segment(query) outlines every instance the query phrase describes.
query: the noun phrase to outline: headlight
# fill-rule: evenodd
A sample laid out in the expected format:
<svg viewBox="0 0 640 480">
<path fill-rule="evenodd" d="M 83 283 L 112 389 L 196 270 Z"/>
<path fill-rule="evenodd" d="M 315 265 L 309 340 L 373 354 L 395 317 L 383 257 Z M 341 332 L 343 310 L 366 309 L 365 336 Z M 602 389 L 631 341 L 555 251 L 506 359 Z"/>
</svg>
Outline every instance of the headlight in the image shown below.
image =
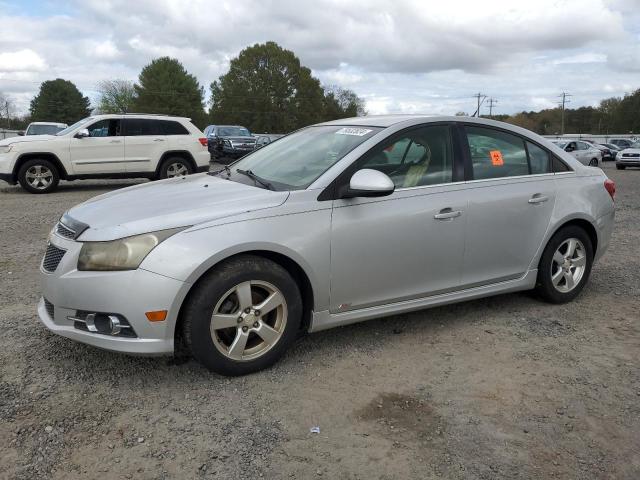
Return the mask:
<svg viewBox="0 0 640 480">
<path fill-rule="evenodd" d="M 133 236 L 112 241 L 100 242 L 84 242 L 80 252 L 77 269 L 81 271 L 101 271 L 132 270 L 137 269 L 147 255 L 159 244 L 171 236 L 183 230 L 188 227 L 182 227 Z"/>
<path fill-rule="evenodd" d="M 7 145 L 5 146 L 0 146 L 0 154 L 5 154 L 10 152 L 13 146 L 14 145 Z"/>
</svg>

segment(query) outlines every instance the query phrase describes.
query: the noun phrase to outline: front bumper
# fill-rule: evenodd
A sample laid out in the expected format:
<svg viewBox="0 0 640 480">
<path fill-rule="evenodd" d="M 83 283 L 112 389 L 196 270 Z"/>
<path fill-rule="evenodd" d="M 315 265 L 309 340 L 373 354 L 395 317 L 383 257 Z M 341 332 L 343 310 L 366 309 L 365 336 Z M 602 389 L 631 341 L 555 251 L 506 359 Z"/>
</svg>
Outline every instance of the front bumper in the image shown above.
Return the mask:
<svg viewBox="0 0 640 480">
<path fill-rule="evenodd" d="M 2 180 L 8 183 L 13 185 L 17 183 L 16 182 L 13 175 L 9 173 L 0 173 L 0 180 Z"/>
<path fill-rule="evenodd" d="M 631 158 L 618 157 L 617 159 L 616 157 L 616 165 L 619 165 L 633 167 L 640 167 L 640 158 L 637 157 Z"/>
<path fill-rule="evenodd" d="M 76 270 L 78 256 L 82 243 L 65 239 L 53 234 L 49 242 L 66 251 L 54 273 L 48 273 L 41 268 L 42 298 L 38 305 L 38 314 L 43 324 L 51 331 L 62 336 L 103 349 L 131 354 L 150 355 L 172 354 L 174 350 L 174 333 L 180 306 L 190 286 L 186 283 L 142 269 L 112 272 L 86 272 Z M 69 317 L 77 317 L 80 311 L 119 315 L 127 320 L 137 335 L 133 338 L 90 332 L 77 328 Z M 151 322 L 146 319 L 145 311 L 168 310 L 166 321 Z M 47 309 L 44 298 L 54 307 Z"/>
</svg>

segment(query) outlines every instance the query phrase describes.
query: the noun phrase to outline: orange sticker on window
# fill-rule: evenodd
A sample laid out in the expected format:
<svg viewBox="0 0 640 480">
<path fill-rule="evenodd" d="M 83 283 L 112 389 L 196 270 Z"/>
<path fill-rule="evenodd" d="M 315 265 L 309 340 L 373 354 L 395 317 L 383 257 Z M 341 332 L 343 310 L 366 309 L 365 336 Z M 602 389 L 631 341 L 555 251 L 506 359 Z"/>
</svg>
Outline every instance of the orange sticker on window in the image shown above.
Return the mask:
<svg viewBox="0 0 640 480">
<path fill-rule="evenodd" d="M 504 164 L 502 155 L 500 151 L 498 150 L 493 150 L 495 151 L 490 151 L 490 156 L 492 163 L 493 166 L 503 166 Z"/>
</svg>

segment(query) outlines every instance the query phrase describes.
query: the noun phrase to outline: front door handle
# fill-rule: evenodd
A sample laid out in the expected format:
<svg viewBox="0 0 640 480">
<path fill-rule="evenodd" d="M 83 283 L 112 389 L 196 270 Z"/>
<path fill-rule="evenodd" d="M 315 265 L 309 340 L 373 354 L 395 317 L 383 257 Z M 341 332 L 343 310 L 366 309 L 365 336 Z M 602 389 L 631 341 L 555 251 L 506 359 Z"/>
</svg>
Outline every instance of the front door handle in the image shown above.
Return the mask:
<svg viewBox="0 0 640 480">
<path fill-rule="evenodd" d="M 544 195 L 538 194 L 534 194 L 528 201 L 528 203 L 533 204 L 538 204 L 546 202 L 549 198 L 549 197 Z"/>
<path fill-rule="evenodd" d="M 119 140 L 111 140 L 110 143 L 114 144 L 118 144 L 122 142 Z"/>
<path fill-rule="evenodd" d="M 158 138 L 154 139 L 155 143 L 156 142 L 166 141 L 162 138 Z"/>
<path fill-rule="evenodd" d="M 441 210 L 438 214 L 434 215 L 434 218 L 440 220 L 449 220 L 458 217 L 462 214 L 462 211 L 458 210 L 455 211 L 450 208 L 446 208 Z"/>
</svg>

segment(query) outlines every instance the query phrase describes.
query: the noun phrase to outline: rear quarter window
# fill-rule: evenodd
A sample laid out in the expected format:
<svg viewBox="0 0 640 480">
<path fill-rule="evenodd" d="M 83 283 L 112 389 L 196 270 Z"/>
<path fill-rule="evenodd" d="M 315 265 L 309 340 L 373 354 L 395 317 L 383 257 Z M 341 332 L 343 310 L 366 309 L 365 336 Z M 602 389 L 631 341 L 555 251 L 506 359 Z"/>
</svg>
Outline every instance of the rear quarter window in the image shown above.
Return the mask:
<svg viewBox="0 0 640 480">
<path fill-rule="evenodd" d="M 189 135 L 189 131 L 181 124 L 177 121 L 161 120 L 160 122 L 164 131 L 164 135 Z"/>
</svg>

